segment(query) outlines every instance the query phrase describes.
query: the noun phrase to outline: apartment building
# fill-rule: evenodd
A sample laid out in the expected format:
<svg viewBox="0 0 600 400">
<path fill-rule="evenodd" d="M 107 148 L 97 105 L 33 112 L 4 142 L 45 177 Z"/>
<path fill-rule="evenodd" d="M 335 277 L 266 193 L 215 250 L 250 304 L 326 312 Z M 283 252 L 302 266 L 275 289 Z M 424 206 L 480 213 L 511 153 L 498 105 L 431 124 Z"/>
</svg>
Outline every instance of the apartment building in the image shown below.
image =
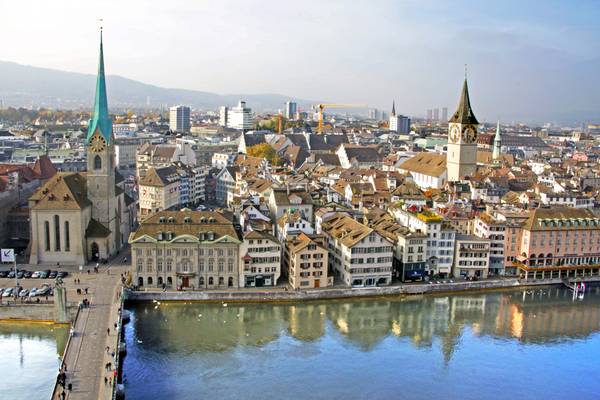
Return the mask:
<svg viewBox="0 0 600 400">
<path fill-rule="evenodd" d="M 454 278 L 487 278 L 489 271 L 490 241 L 486 239 L 482 239 L 472 235 L 456 234 L 456 247 L 453 274 Z"/>
<path fill-rule="evenodd" d="M 287 272 L 289 285 L 294 289 L 309 289 L 329 286 L 333 284 L 333 277 L 328 277 L 328 260 L 327 239 L 325 235 L 309 235 L 302 233 L 299 236 L 286 242 L 284 261 L 284 265 Z"/>
<path fill-rule="evenodd" d="M 473 234 L 478 237 L 484 239 L 488 239 L 490 243 L 489 275 L 505 275 L 505 247 L 506 243 L 505 239 L 506 223 L 496 219 L 487 213 L 480 213 L 475 219 L 474 223 Z"/>
<path fill-rule="evenodd" d="M 276 286 L 281 273 L 281 246 L 278 240 L 268 233 L 252 230 L 250 230 L 243 235 L 243 239 L 240 245 L 240 253 L 239 283 L 240 287 L 253 287 Z"/>
<path fill-rule="evenodd" d="M 393 244 L 386 238 L 376 231 L 344 214 L 340 213 L 333 216 L 326 221 L 322 223 L 322 230 L 328 239 L 329 259 L 330 268 L 334 271 L 346 285 L 353 287 L 363 287 L 387 285 L 391 283 L 393 258 Z"/>
</svg>

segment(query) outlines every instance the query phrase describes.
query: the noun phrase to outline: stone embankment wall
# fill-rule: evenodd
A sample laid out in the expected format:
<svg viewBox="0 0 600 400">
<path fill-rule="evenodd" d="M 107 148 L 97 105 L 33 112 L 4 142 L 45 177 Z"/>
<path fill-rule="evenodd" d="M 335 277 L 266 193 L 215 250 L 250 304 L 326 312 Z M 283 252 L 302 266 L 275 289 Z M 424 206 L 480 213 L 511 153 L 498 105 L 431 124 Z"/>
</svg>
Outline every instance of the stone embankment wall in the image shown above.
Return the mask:
<svg viewBox="0 0 600 400">
<path fill-rule="evenodd" d="M 13 320 L 47 322 L 53 322 L 57 321 L 56 308 L 54 304 L 11 304 L 10 306 L 4 305 L 0 306 L 0 321 L 5 320 Z M 71 306 L 67 308 L 67 312 L 70 317 L 71 321 L 73 321 L 76 314 L 77 308 L 76 306 Z"/>
<path fill-rule="evenodd" d="M 233 291 L 195 291 L 175 292 L 169 291 L 165 292 L 157 291 L 125 291 L 126 300 L 149 301 L 153 300 L 174 301 L 227 301 L 231 302 L 240 301 L 291 301 L 314 300 L 343 298 L 430 294 L 450 292 L 489 290 L 497 289 L 512 288 L 541 285 L 563 284 L 559 279 L 552 280 L 522 281 L 516 279 L 501 279 L 497 280 L 490 280 L 470 282 L 461 282 L 433 284 L 413 284 L 383 287 L 365 288 L 341 288 L 319 289 L 300 291 L 285 291 L 280 289 L 251 291 L 245 290 Z"/>
</svg>

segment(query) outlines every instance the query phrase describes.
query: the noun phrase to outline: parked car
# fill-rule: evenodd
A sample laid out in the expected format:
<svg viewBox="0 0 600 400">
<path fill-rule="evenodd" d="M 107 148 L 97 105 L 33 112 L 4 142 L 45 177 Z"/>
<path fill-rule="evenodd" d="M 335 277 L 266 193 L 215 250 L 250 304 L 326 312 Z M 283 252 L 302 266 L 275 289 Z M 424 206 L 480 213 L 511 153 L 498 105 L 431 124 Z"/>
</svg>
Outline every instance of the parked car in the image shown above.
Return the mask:
<svg viewBox="0 0 600 400">
<path fill-rule="evenodd" d="M 31 298 L 31 297 L 35 297 L 37 294 L 37 290 L 39 289 L 35 288 L 32 288 L 30 291 L 28 296 Z"/>
<path fill-rule="evenodd" d="M 19 297 L 27 297 L 29 292 L 29 290 L 27 289 L 22 289 L 19 293 Z"/>
<path fill-rule="evenodd" d="M 24 272 L 22 271 L 18 271 L 17 274 L 17 278 L 19 279 L 23 279 L 24 277 Z"/>
<path fill-rule="evenodd" d="M 36 293 L 37 296 L 43 296 L 50 295 L 51 289 L 49 286 L 43 286 L 43 287 L 37 290 Z"/>
<path fill-rule="evenodd" d="M 6 278 L 8 275 L 9 271 L 0 271 L 0 278 Z"/>
<path fill-rule="evenodd" d="M 33 271 L 31 278 L 37 279 L 38 277 L 39 279 L 42 273 L 42 271 L 35 271 L 34 273 Z"/>
<path fill-rule="evenodd" d="M 7 278 L 12 279 L 16 278 L 15 277 L 15 274 L 14 269 L 12 270 L 8 273 Z"/>
<path fill-rule="evenodd" d="M 48 272 L 46 271 L 41 271 L 40 274 L 39 278 L 42 279 L 47 279 L 49 274 L 49 270 Z"/>
<path fill-rule="evenodd" d="M 59 272 L 55 271 L 51 271 L 48 277 L 50 279 L 55 279 L 57 277 L 57 273 Z"/>
<path fill-rule="evenodd" d="M 0 296 L 1 296 L 3 292 L 5 289 L 6 288 L 0 288 Z"/>
<path fill-rule="evenodd" d="M 64 278 L 69 275 L 67 271 L 59 271 L 57 275 L 57 277 Z"/>
<path fill-rule="evenodd" d="M 9 297 L 13 295 L 14 289 L 12 288 L 8 288 L 4 290 L 2 294 L 2 297 Z"/>
<path fill-rule="evenodd" d="M 33 272 L 24 270 L 23 273 L 24 278 L 31 278 L 32 274 L 32 273 Z"/>
</svg>

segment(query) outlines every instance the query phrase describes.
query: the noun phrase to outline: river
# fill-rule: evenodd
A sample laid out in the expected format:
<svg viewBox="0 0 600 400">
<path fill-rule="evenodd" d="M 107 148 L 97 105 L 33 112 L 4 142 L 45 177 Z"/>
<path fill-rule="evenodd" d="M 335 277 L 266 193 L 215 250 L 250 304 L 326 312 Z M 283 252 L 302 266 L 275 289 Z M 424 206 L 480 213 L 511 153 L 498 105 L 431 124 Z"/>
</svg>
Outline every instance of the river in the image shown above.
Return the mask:
<svg viewBox="0 0 600 400">
<path fill-rule="evenodd" d="M 61 360 L 68 337 L 68 327 L 42 324 L 17 323 L 1 322 L 0 327 L 0 399 L 50 399 L 57 375 Z"/>
<path fill-rule="evenodd" d="M 494 399 L 520 398 L 543 399 L 599 399 L 600 392 L 600 288 L 591 288 L 583 300 L 574 300 L 568 290 L 556 287 L 539 289 L 439 296 L 324 301 L 303 303 L 215 304 L 171 302 L 128 304 L 133 316 L 125 331 L 128 353 L 124 360 L 126 400 L 158 398 L 184 400 L 191 399 Z"/>
</svg>

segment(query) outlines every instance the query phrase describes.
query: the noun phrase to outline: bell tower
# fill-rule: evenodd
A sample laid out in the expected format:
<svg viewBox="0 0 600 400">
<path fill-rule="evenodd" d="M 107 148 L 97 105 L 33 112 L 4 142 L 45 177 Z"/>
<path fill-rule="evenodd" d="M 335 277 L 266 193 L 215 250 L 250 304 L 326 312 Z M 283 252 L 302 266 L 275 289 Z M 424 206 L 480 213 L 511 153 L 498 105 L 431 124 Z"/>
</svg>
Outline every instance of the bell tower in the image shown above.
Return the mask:
<svg viewBox="0 0 600 400">
<path fill-rule="evenodd" d="M 92 217 L 109 229 L 115 217 L 114 213 L 115 191 L 115 171 L 114 148 L 114 139 L 112 131 L 112 121 L 108 112 L 104 67 L 102 33 L 101 29 L 100 36 L 100 54 L 93 114 L 89 122 L 86 140 L 87 144 L 87 196 L 92 204 Z"/>
<path fill-rule="evenodd" d="M 467 80 L 465 76 L 458 108 L 448 122 L 447 171 L 447 177 L 449 182 L 454 182 L 459 181 L 468 176 L 472 176 L 476 172 L 477 154 L 477 146 L 478 122 L 471 108 L 468 89 Z"/>
</svg>

